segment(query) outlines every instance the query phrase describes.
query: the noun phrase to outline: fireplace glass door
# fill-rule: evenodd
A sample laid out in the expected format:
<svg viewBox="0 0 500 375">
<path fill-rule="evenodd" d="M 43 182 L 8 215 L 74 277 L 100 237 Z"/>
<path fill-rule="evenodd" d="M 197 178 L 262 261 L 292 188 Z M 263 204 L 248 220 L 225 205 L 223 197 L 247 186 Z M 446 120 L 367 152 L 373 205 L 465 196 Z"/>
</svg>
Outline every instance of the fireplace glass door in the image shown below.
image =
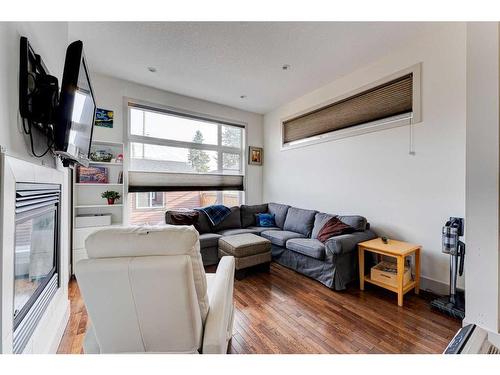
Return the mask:
<svg viewBox="0 0 500 375">
<path fill-rule="evenodd" d="M 56 251 L 57 243 L 56 239 L 57 227 L 57 205 L 35 209 L 19 214 L 16 218 L 14 270 L 15 279 L 14 282 L 14 320 L 19 321 L 25 313 L 40 292 L 45 286 L 54 274 L 56 269 Z"/>
</svg>

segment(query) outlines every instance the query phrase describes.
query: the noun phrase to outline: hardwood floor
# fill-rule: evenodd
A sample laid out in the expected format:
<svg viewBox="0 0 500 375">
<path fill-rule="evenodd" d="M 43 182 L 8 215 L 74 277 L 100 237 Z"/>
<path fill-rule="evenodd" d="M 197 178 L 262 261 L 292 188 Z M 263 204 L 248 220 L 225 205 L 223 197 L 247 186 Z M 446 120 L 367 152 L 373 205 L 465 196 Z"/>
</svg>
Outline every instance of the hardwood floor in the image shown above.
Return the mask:
<svg viewBox="0 0 500 375">
<path fill-rule="evenodd" d="M 230 344 L 229 353 L 249 353 L 441 353 L 460 326 L 460 322 L 430 309 L 429 300 L 433 296 L 425 295 L 417 296 L 410 292 L 404 297 L 404 307 L 398 307 L 395 294 L 377 287 L 368 286 L 363 293 L 353 284 L 347 291 L 335 292 L 317 282 L 273 262 L 270 273 L 254 273 L 239 281 L 235 280 L 235 319 L 233 337 Z M 76 281 L 72 280 L 70 284 L 71 316 L 57 353 L 82 353 L 82 345 L 88 318 Z M 215 272 L 212 267 L 208 272 Z"/>
</svg>

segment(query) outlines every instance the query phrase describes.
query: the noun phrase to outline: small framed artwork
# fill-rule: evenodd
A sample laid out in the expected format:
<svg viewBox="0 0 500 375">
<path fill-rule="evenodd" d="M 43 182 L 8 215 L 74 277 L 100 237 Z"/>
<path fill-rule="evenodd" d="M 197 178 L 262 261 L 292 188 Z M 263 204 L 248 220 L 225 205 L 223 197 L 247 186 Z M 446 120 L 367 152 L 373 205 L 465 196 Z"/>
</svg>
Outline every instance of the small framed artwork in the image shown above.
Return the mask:
<svg viewBox="0 0 500 375">
<path fill-rule="evenodd" d="M 87 167 L 79 166 L 77 172 L 77 182 L 80 183 L 105 184 L 109 183 L 108 182 L 108 169 L 104 167 Z"/>
<path fill-rule="evenodd" d="M 259 147 L 257 147 L 249 146 L 249 164 L 252 165 L 260 165 L 260 167 L 263 163 L 263 148 Z"/>
<path fill-rule="evenodd" d="M 103 127 L 108 128 L 113 128 L 113 122 L 114 112 L 110 110 L 98 108 L 96 109 L 95 122 L 95 126 Z"/>
</svg>

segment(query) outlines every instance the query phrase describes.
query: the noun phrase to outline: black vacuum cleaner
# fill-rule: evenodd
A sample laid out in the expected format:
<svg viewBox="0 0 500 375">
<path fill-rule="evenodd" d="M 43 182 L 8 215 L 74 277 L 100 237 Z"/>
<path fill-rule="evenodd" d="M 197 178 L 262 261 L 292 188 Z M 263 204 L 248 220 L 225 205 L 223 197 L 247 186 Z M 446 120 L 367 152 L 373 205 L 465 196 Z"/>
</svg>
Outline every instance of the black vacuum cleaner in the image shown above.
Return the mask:
<svg viewBox="0 0 500 375">
<path fill-rule="evenodd" d="M 465 244 L 458 238 L 464 235 L 464 223 L 462 218 L 451 217 L 442 229 L 442 252 L 450 255 L 450 292 L 449 296 L 445 296 L 432 301 L 431 306 L 443 312 L 456 318 L 464 319 L 465 315 L 465 303 L 463 291 L 458 291 L 456 286 L 457 282 L 457 276 L 463 274 L 465 250 Z"/>
</svg>

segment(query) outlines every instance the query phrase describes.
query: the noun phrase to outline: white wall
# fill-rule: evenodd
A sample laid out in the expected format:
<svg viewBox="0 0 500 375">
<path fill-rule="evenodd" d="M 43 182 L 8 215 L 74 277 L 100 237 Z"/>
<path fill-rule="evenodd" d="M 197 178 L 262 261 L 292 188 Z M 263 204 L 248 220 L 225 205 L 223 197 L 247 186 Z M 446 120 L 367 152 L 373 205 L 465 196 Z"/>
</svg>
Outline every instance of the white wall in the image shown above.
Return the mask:
<svg viewBox="0 0 500 375">
<path fill-rule="evenodd" d="M 67 310 L 69 305 L 67 296 L 69 250 L 69 186 L 67 170 L 63 168 L 49 155 L 42 160 L 35 158 L 30 155 L 27 139 L 23 134 L 19 116 L 18 89 L 19 61 L 19 41 L 21 36 L 26 36 L 36 53 L 40 54 L 50 73 L 61 80 L 64 63 L 65 53 L 68 42 L 68 23 L 36 22 L 14 23 L 0 22 L 0 146 L 8 155 L 37 164 L 43 164 L 51 168 L 56 168 L 63 171 L 65 182 L 62 187 L 62 194 L 61 213 L 62 217 L 61 230 L 61 291 L 57 294 L 63 296 L 54 299 L 40 323 L 38 332 L 30 343 L 28 350 L 39 352 L 45 352 L 54 351 L 54 334 L 62 332 L 57 325 L 65 325 L 65 321 L 55 321 L 56 311 Z M 4 249 L 2 256 L 13 257 L 13 249 Z M 13 332 L 1 332 L 2 340 L 9 336 Z M 49 332 L 50 336 L 45 335 L 40 332 Z M 0 348 L 0 352 L 9 350 L 4 348 Z"/>
<path fill-rule="evenodd" d="M 467 25 L 467 131 L 466 154 L 466 219 L 468 224 L 466 228 L 467 236 L 466 272 L 474 277 L 466 278 L 466 321 L 475 323 L 497 333 L 500 329 L 500 290 L 499 215 L 499 107 L 500 67 L 499 63 L 500 49 L 499 25 L 496 21 L 490 23 L 471 23 Z"/>
<path fill-rule="evenodd" d="M 10 156 L 26 159 L 37 164 L 47 164 L 54 167 L 54 158 L 49 156 L 41 160 L 30 156 L 28 145 L 28 138 L 23 135 L 19 114 L 18 96 L 19 62 L 19 40 L 21 36 L 26 36 L 36 53 L 40 54 L 50 73 L 55 76 L 61 81 L 68 38 L 68 23 L 32 22 L 14 23 L 0 22 L 0 144 Z"/>
<path fill-rule="evenodd" d="M 263 201 L 277 201 L 301 207 L 341 214 L 360 214 L 367 217 L 375 231 L 379 234 L 423 245 L 422 277 L 448 285 L 449 256 L 441 254 L 441 227 L 450 215 L 464 217 L 465 211 L 465 23 L 455 23 L 444 26 L 440 31 L 408 43 L 385 58 L 301 97 L 265 115 L 264 120 L 265 159 L 263 182 Z M 406 126 L 280 152 L 280 119 L 304 110 L 368 84 L 422 61 L 422 122 L 414 126 L 414 141 L 415 155 L 409 155 L 409 127 Z M 439 287 L 444 285 L 428 282 L 424 285 Z"/>
<path fill-rule="evenodd" d="M 257 114 L 194 98 L 160 90 L 115 78 L 94 73 L 91 77 L 98 107 L 114 110 L 114 125 L 113 129 L 94 127 L 94 139 L 118 142 L 124 142 L 124 129 L 126 118 L 124 114 L 124 98 L 136 99 L 152 103 L 199 113 L 221 118 L 247 123 L 247 145 L 262 147 L 263 143 L 262 134 L 262 115 Z M 262 203 L 262 167 L 246 164 L 247 177 L 246 202 L 250 204 Z"/>
</svg>

